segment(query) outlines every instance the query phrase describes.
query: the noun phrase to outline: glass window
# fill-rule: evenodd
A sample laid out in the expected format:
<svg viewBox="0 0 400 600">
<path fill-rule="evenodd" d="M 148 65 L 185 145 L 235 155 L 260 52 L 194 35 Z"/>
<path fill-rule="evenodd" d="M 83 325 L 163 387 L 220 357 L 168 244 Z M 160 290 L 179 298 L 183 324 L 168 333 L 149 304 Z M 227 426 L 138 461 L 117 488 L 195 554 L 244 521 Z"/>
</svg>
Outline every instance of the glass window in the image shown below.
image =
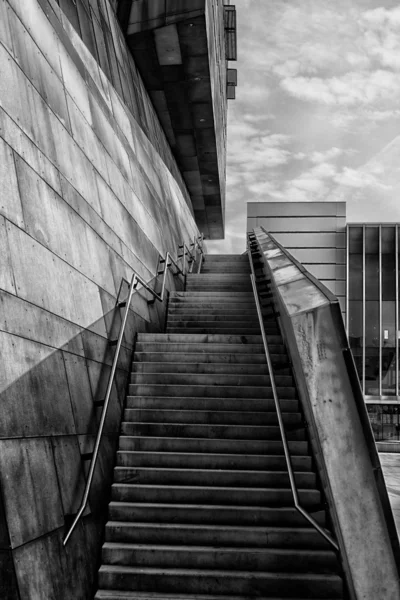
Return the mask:
<svg viewBox="0 0 400 600">
<path fill-rule="evenodd" d="M 359 377 L 362 382 L 362 377 L 363 335 L 363 305 L 362 300 L 351 300 L 349 303 L 349 341 Z"/>
<path fill-rule="evenodd" d="M 379 279 L 379 227 L 366 227 L 365 230 L 365 394 L 377 396 L 380 392 L 379 379 L 380 363 L 380 326 L 379 293 L 380 286 Z"/>
<path fill-rule="evenodd" d="M 395 227 L 382 227 L 381 232 L 381 249 L 382 255 L 381 259 L 382 269 L 382 331 L 381 335 L 382 359 L 382 395 L 387 395 L 391 396 L 396 394 L 396 306 L 395 302 L 396 296 L 396 277 L 395 270 L 396 266 L 395 253 L 396 248 L 395 241 Z"/>
</svg>

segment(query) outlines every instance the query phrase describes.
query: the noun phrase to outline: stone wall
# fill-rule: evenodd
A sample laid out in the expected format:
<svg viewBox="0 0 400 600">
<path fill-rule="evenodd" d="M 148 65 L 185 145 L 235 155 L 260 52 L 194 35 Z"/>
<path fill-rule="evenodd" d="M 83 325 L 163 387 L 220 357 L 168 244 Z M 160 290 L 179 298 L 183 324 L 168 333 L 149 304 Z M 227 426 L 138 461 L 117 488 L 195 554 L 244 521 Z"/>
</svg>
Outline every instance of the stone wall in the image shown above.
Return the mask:
<svg viewBox="0 0 400 600">
<path fill-rule="evenodd" d="M 86 515 L 65 550 L 62 544 L 66 520 L 78 509 L 100 413 L 93 403 L 103 398 L 113 354 L 107 340 L 117 332 L 121 316 L 115 304 L 122 277 L 129 279 L 134 269 L 148 281 L 153 281 L 160 252 L 173 251 L 182 240 L 189 244 L 197 233 L 188 195 L 158 121 L 133 62 L 128 54 L 109 0 L 60 0 L 59 5 L 52 0 L 0 0 L 0 527 L 0 597 L 5 600 L 87 599 L 92 595 L 118 432 L 135 332 L 161 330 L 166 306 L 148 305 L 144 292 L 137 292 L 132 305 L 92 493 Z M 183 285 L 179 278 L 168 275 L 168 289 Z M 80 20 L 74 22 L 74 6 Z"/>
</svg>

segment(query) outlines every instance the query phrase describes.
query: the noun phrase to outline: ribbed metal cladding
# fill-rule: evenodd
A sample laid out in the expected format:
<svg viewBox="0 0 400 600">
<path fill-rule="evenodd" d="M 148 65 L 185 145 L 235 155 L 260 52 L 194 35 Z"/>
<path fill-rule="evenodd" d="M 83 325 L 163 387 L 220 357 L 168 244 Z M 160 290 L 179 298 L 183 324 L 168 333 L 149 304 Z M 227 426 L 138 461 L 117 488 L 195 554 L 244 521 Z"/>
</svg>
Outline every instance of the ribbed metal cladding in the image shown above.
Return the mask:
<svg viewBox="0 0 400 600">
<path fill-rule="evenodd" d="M 225 38 L 225 44 L 226 60 L 237 60 L 237 45 L 236 22 L 236 10 L 235 6 L 227 5 L 229 6 L 224 6 L 224 16 Z"/>
</svg>

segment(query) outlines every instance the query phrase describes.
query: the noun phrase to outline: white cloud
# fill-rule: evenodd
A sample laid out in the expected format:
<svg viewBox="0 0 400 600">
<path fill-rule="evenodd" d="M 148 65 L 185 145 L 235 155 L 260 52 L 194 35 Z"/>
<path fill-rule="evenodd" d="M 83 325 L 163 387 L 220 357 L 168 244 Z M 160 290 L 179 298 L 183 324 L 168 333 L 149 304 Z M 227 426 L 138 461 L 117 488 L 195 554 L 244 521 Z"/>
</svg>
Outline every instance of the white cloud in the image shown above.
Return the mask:
<svg viewBox="0 0 400 600">
<path fill-rule="evenodd" d="M 366 172 L 361 169 L 357 170 L 346 167 L 335 177 L 335 181 L 337 184 L 353 188 L 374 187 L 382 189 L 387 189 L 391 188 L 379 180 L 371 173 Z M 382 169 L 377 169 L 375 174 L 382 174 Z"/>
<path fill-rule="evenodd" d="M 292 95 L 301 99 L 331 105 L 351 106 L 373 104 L 379 100 L 390 100 L 400 95 L 400 78 L 398 74 L 380 69 L 371 73 L 349 72 L 341 77 L 329 77 L 325 78 L 319 77 L 302 77 L 286 78 L 281 81 L 282 88 Z"/>
</svg>

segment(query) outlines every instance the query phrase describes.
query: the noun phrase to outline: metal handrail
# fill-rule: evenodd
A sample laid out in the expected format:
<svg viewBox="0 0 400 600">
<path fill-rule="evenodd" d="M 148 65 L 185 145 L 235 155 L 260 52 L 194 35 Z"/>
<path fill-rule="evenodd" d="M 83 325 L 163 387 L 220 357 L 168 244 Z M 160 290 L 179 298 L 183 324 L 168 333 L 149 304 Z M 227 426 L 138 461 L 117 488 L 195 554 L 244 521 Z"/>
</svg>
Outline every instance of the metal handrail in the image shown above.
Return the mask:
<svg viewBox="0 0 400 600">
<path fill-rule="evenodd" d="M 202 245 L 203 239 L 203 234 L 197 238 L 195 237 L 195 241 L 191 245 L 193 248 L 192 252 L 185 242 L 178 246 L 178 252 L 182 250 L 182 255 L 178 257 L 179 259 L 183 258 L 183 269 L 185 270 L 186 259 L 186 255 L 189 254 L 190 258 L 190 265 L 188 270 L 188 274 L 193 272 L 193 267 L 197 259 L 198 250 L 200 253 L 200 261 L 197 273 L 200 273 L 200 271 L 204 253 Z"/>
<path fill-rule="evenodd" d="M 285 458 L 287 466 L 292 494 L 295 507 L 310 524 L 334 547 L 336 551 L 339 551 L 339 546 L 329 532 L 323 528 L 300 506 L 296 483 L 291 461 L 289 446 L 284 428 L 283 418 L 279 402 L 276 384 L 267 340 L 263 320 L 256 284 L 255 274 L 252 260 L 251 251 L 248 245 L 247 249 L 251 270 L 251 275 L 250 275 L 262 337 L 264 349 L 268 367 L 273 395 L 284 451 Z"/>
<path fill-rule="evenodd" d="M 96 466 L 107 413 L 111 397 L 111 393 L 125 329 L 129 312 L 129 308 L 133 294 L 139 283 L 154 296 L 154 300 L 148 300 L 148 304 L 156 300 L 163 301 L 165 289 L 166 276 L 168 268 L 173 264 L 181 275 L 185 276 L 185 274 L 168 251 L 164 260 L 165 265 L 163 273 L 162 287 L 160 293 L 155 292 L 140 275 L 134 271 L 130 283 L 123 277 L 118 294 L 118 298 L 123 280 L 129 285 L 129 292 L 127 300 L 123 302 L 118 302 L 117 306 L 121 307 L 126 306 L 117 341 L 115 353 L 109 378 L 102 413 L 93 451 L 88 475 L 82 500 L 77 513 L 63 541 L 65 547 L 83 514 L 87 505 L 94 475 L 94 471 Z"/>
</svg>

